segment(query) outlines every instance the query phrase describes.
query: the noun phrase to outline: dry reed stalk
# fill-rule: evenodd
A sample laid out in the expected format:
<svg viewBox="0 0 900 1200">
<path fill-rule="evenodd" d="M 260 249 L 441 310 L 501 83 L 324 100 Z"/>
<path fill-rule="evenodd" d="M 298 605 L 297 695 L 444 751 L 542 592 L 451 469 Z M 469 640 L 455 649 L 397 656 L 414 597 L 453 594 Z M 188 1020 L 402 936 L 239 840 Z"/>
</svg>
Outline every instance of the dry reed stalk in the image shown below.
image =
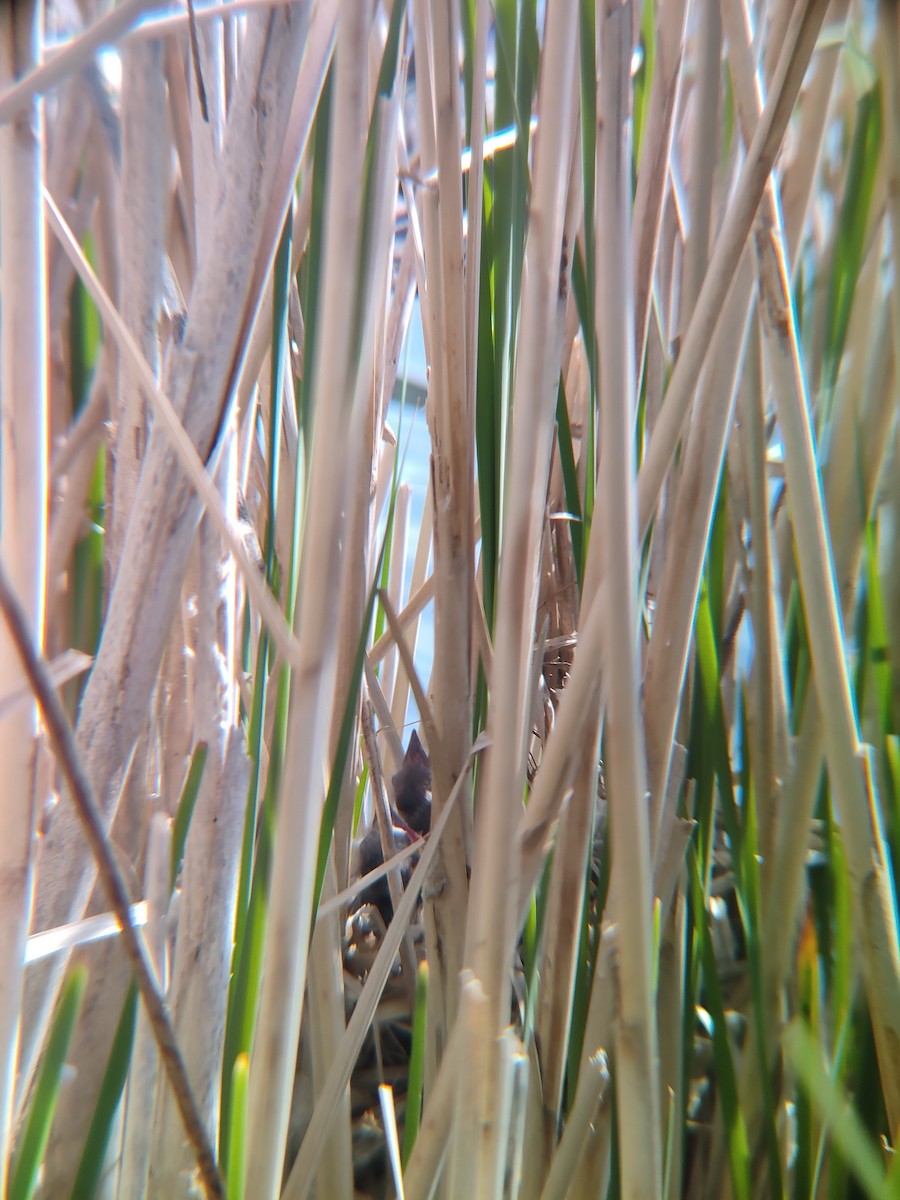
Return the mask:
<svg viewBox="0 0 900 1200">
<path fill-rule="evenodd" d="M 817 165 L 820 158 L 826 127 L 833 114 L 835 81 L 848 28 L 850 0 L 833 0 L 828 12 L 833 38 L 830 44 L 818 47 L 810 65 L 809 79 L 804 90 L 804 102 L 798 114 L 799 124 L 792 142 L 793 155 L 785 165 L 781 189 L 781 199 L 788 254 L 795 272 L 798 264 L 798 246 L 810 214 L 810 206 L 816 193 Z M 771 83 L 771 75 L 774 68 L 773 55 L 769 50 L 765 60 L 767 88 Z"/>
<path fill-rule="evenodd" d="M 258 247 L 262 195 L 267 194 L 280 150 L 291 92 L 280 80 L 295 77 L 306 24 L 303 12 L 282 9 L 253 23 L 245 40 L 235 120 L 230 123 L 221 161 L 221 201 L 216 213 L 210 253 L 198 264 L 183 341 L 171 347 L 165 388 L 202 460 L 211 453 L 221 431 L 223 395 L 241 315 L 239 304 L 222 306 L 220 297 L 246 285 Z M 111 596 L 102 645 L 83 699 L 79 726 L 81 751 L 109 819 L 125 761 L 142 729 L 194 537 L 199 506 L 163 431 L 158 429 L 149 442 L 122 556 L 122 565 Z M 37 904 L 37 924 L 42 927 L 81 913 L 94 871 L 80 846 L 71 814 L 63 808 L 48 835 L 42 852 L 43 873 Z M 24 1062 L 32 1061 L 58 985 L 62 963 L 31 981 L 33 1022 Z M 248 177 L 242 169 L 249 152 L 260 162 L 260 173 Z M 254 106 L 264 106 L 265 119 L 256 119 Z"/>
<path fill-rule="evenodd" d="M 659 598 L 655 614 L 644 676 L 644 718 L 654 845 L 659 831 L 676 728 L 693 637 L 693 625 L 711 526 L 731 427 L 751 301 L 753 274 L 746 257 L 738 270 L 736 280 L 717 328 L 692 413 L 681 461 L 680 476 L 666 534 L 668 548 L 657 587 Z"/>
<path fill-rule="evenodd" d="M 418 536 L 410 582 L 409 595 L 413 598 L 423 590 L 431 547 L 433 523 L 430 498 L 426 495 Z M 401 729 L 405 723 L 409 697 L 410 682 L 404 670 L 398 673 L 391 703 L 391 717 L 394 728 Z M 415 652 L 418 633 L 418 615 L 407 618 L 410 603 L 397 615 L 398 627 L 405 632 L 410 649 Z M 368 658 L 375 663 L 374 646 Z M 433 589 L 433 576 L 429 576 L 431 583 Z M 390 629 L 385 636 L 390 637 Z"/>
<path fill-rule="evenodd" d="M 390 562 L 388 578 L 388 595 L 394 608 L 398 611 L 402 608 L 403 586 L 406 573 L 406 554 L 410 515 L 411 487 L 407 484 L 400 484 L 396 493 Z M 393 696 L 399 689 L 396 651 L 392 650 L 386 657 L 382 669 L 382 688 L 387 696 Z M 399 714 L 392 710 L 392 719 L 396 728 L 402 729 L 405 713 Z"/>
<path fill-rule="evenodd" d="M 621 935 L 617 959 L 617 1026 L 615 1036 L 615 1065 L 623 1196 L 648 1200 L 661 1195 L 662 1170 L 656 1017 L 652 989 L 653 928 L 649 824 L 642 726 L 639 704 L 637 479 L 634 434 L 636 391 L 631 251 L 630 158 L 630 66 L 632 51 L 632 6 L 606 0 L 598 24 L 600 76 L 598 114 L 603 127 L 598 138 L 597 190 L 598 221 L 596 245 L 598 278 L 605 278 L 596 305 L 602 403 L 600 407 L 601 457 L 597 498 L 606 516 L 602 546 L 603 573 L 612 624 L 607 645 L 606 746 L 612 868 L 610 904 Z"/>
<path fill-rule="evenodd" d="M 228 703 L 221 706 L 199 698 L 195 708 L 209 735 L 210 716 L 221 724 L 222 734 L 209 742 L 207 759 L 185 849 L 178 916 L 178 930 L 169 995 L 176 1035 L 182 1046 L 186 1068 L 202 1119 L 213 1142 L 219 1127 L 222 1060 L 234 934 L 235 903 L 250 767 L 243 730 L 227 720 Z M 161 1094 L 154 1127 L 155 1142 L 150 1173 L 151 1191 L 174 1196 L 182 1190 L 189 1164 L 178 1114 L 167 1094 Z M 206 642 L 210 652 L 226 660 L 215 639 Z M 233 672 L 227 681 L 233 690 Z"/>
<path fill-rule="evenodd" d="M 659 13 L 656 32 L 655 65 L 634 201 L 634 219 L 632 223 L 635 309 L 635 355 L 637 364 L 643 363 L 653 281 L 659 244 L 662 217 L 669 176 L 669 165 L 680 98 L 687 4 L 686 0 L 677 0 Z"/>
<path fill-rule="evenodd" d="M 14 119 L 32 100 L 43 95 L 68 78 L 92 63 L 97 53 L 105 46 L 114 45 L 122 34 L 136 24 L 144 10 L 150 7 L 150 0 L 125 0 L 69 42 L 65 49 L 40 65 L 34 57 L 28 65 L 35 67 L 0 95 L 0 124 L 5 124 Z"/>
<path fill-rule="evenodd" d="M 128 891 L 107 839 L 101 809 L 80 756 L 74 735 L 61 704 L 54 691 L 46 665 L 33 644 L 27 616 L 9 585 L 4 569 L 0 565 L 0 604 L 34 694 L 40 705 L 45 726 L 70 792 L 73 805 L 82 824 L 104 886 L 121 929 L 122 940 L 129 958 L 186 1131 L 193 1147 L 200 1179 L 207 1194 L 212 1197 L 224 1196 L 224 1192 L 213 1150 L 195 1105 L 175 1035 L 143 939 L 131 921 Z"/>
<path fill-rule="evenodd" d="M 508 1022 L 506 988 L 510 954 L 518 918 L 519 847 L 512 836 L 521 806 L 525 780 L 526 689 L 535 623 L 539 559 L 551 455 L 556 388 L 561 357 L 564 316 L 569 284 L 569 248 L 564 243 L 567 174 L 559 171 L 559 147 L 570 148 L 574 125 L 572 89 L 557 86 L 556 81 L 570 79 L 574 66 L 576 13 L 572 7 L 561 3 L 548 10 L 539 94 L 539 122 L 522 287 L 521 318 L 515 373 L 508 487 L 504 511 L 505 549 L 501 557 L 497 609 L 504 616 L 496 628 L 490 726 L 492 740 L 477 818 L 467 943 L 467 961 L 488 999 L 490 1018 L 480 1031 L 487 1044 L 476 1051 L 489 1066 L 485 1089 L 475 1099 L 473 1125 L 479 1137 L 465 1152 L 476 1157 L 476 1192 L 486 1198 L 494 1195 L 505 1148 L 502 1131 L 491 1115 L 498 1112 L 500 1076 L 496 1038 Z"/>
<path fill-rule="evenodd" d="M 788 502 L 817 694 L 825 733 L 825 750 L 836 801 L 843 816 L 842 829 L 854 906 L 862 940 L 862 961 L 890 1126 L 900 1127 L 900 1085 L 893 1067 L 900 1038 L 900 949 L 897 938 L 897 907 L 888 883 L 889 874 L 876 805 L 867 790 L 845 652 L 832 552 L 809 418 L 809 406 L 790 288 L 778 197 L 771 179 L 765 193 L 756 240 L 764 353 L 774 389 L 784 449 Z M 738 110 L 745 140 L 750 143 L 754 117 L 759 118 L 760 100 L 752 88 L 748 46 L 732 32 L 735 61 L 746 51 L 745 70 L 734 74 L 738 88 Z"/>
<path fill-rule="evenodd" d="M 453 1123 L 453 1104 L 456 1091 L 457 1077 L 465 1052 L 464 1026 L 458 1019 L 453 1026 L 441 1065 L 429 1094 L 418 1136 L 409 1159 L 404 1176 L 404 1186 L 407 1200 L 427 1200 L 433 1195 L 435 1183 L 439 1178 L 447 1142 Z M 461 1001 L 462 1009 L 469 1003 L 468 995 L 475 982 L 464 977 Z"/>
<path fill-rule="evenodd" d="M 893 233 L 891 241 L 892 261 L 895 279 L 900 271 L 900 238 L 896 235 L 900 227 L 900 16 L 896 7 L 886 4 L 879 7 L 879 15 L 883 25 L 883 34 L 878 40 L 885 77 L 886 100 L 884 105 L 887 151 L 887 208 Z M 900 302 L 894 291 L 890 305 L 894 364 L 900 363 Z M 897 622 L 891 630 L 895 636 L 892 644 L 896 645 Z M 899 569 L 895 556 L 894 571 Z"/>
<path fill-rule="evenodd" d="M 159 381 L 161 358 L 158 329 L 166 258 L 164 239 L 166 176 L 165 80 L 162 71 L 162 47 L 147 42 L 125 56 L 119 145 L 111 138 L 110 160 L 119 178 L 115 201 L 117 207 L 118 275 L 113 284 L 113 294 L 121 299 L 121 318 L 140 352 L 140 367 L 125 353 L 111 358 L 117 369 L 116 387 L 109 407 L 115 433 L 110 457 L 109 518 L 104 548 L 108 578 L 117 575 L 142 459 L 145 452 L 151 416 L 140 371 L 146 365 L 154 381 Z M 79 1022 L 69 1050 L 69 1062 L 79 1083 L 79 1103 L 62 1102 L 45 1164 L 44 1185 L 48 1191 L 63 1190 L 76 1174 L 102 1079 L 94 1064 L 107 1061 L 130 980 L 129 966 L 119 947 L 111 942 L 82 955 L 94 980 L 104 980 Z M 148 823 L 145 762 L 142 753 L 115 816 L 110 833 L 119 849 L 142 875 Z M 104 1194 L 111 1194 L 114 1172 L 106 1172 Z M 175 1109 L 172 1116 L 180 1139 L 182 1126 Z M 95 889 L 96 900 L 102 903 L 102 893 Z"/>
<path fill-rule="evenodd" d="M 359 431 L 363 414 L 356 394 L 370 364 L 361 357 L 360 331 L 350 314 L 367 315 L 361 302 L 358 266 L 367 108 L 364 68 L 367 34 L 365 14 L 354 3 L 342 3 L 339 13 L 324 256 L 324 281 L 311 394 L 317 398 L 295 624 L 302 657 L 291 691 L 287 746 L 279 802 L 279 836 L 274 857 L 257 1027 L 250 1067 L 250 1114 L 248 1176 L 261 1199 L 279 1194 L 301 1018 L 324 780 L 330 771 L 329 734 L 333 709 L 341 707 L 334 693 L 338 646 L 332 599 L 341 581 L 340 547 L 345 528 L 344 495 L 350 481 L 349 468 L 361 465 L 361 450 L 352 441 L 347 454 L 334 457 L 348 427 Z"/>
<path fill-rule="evenodd" d="M 159 380 L 161 357 L 158 330 L 165 256 L 166 168 L 166 89 L 162 66 L 163 46 L 152 42 L 124 52 L 121 133 L 121 177 L 128 185 L 120 189 L 120 237 L 122 253 L 118 292 L 124 324 L 134 338 L 155 379 Z M 111 410 L 116 432 L 112 456 L 114 473 L 111 499 L 112 511 L 105 557 L 112 578 L 117 574 L 148 434 L 148 414 L 140 376 L 127 356 L 119 356 L 117 393 Z"/>
<path fill-rule="evenodd" d="M 761 852 L 764 864 L 770 863 L 774 849 L 776 808 L 780 792 L 779 780 L 785 780 L 790 766 L 785 685 L 779 642 L 778 616 L 774 600 L 772 545 L 766 462 L 766 409 L 762 377 L 761 348 L 758 321 L 751 326 L 745 357 L 744 379 L 738 397 L 738 417 L 743 435 L 741 440 L 748 491 L 747 512 L 755 551 L 749 591 L 748 605 L 754 637 L 753 708 L 748 714 L 751 731 L 751 750 L 758 802 Z"/>
<path fill-rule="evenodd" d="M 713 224 L 714 182 L 719 160 L 722 32 L 719 0 L 705 0 L 699 22 L 696 75 L 692 97 L 693 116 L 688 174 L 690 181 L 690 217 L 681 275 L 680 318 L 682 325 L 686 327 L 692 315 L 708 265 Z"/>
<path fill-rule="evenodd" d="M 795 6 L 765 108 L 757 126 L 706 271 L 702 285 L 640 471 L 639 533 L 645 535 L 687 414 L 693 393 L 716 325 L 723 310 L 774 161 L 795 104 L 827 5 L 826 0 L 803 0 Z"/>
<path fill-rule="evenodd" d="M 413 0 L 413 14 L 423 174 L 437 169 L 437 187 L 422 188 L 419 198 L 424 238 L 425 290 L 420 295 L 429 335 L 430 380 L 427 413 L 432 442 L 431 469 L 435 591 L 432 702 L 444 754 L 432 754 L 434 816 L 438 816 L 461 770 L 471 738 L 472 702 L 470 614 L 474 573 L 473 499 L 474 495 L 474 414 L 467 387 L 462 180 L 460 157 L 461 104 L 457 49 L 459 42 L 459 0 Z M 470 803 L 467 799 L 457 810 L 441 852 L 442 887 L 429 888 L 424 900 L 428 958 L 434 965 L 427 997 L 433 1032 L 428 1043 L 439 1055 L 455 1015 L 463 953 L 467 884 L 464 812 Z"/>
<path fill-rule="evenodd" d="M 118 1200 L 145 1193 L 150 1162 L 153 1126 L 153 1109 L 158 1087 L 159 1059 L 155 1041 L 145 1013 L 138 1012 L 133 1053 L 124 1105 L 120 1160 L 118 1164 L 116 1196 Z M 168 817 L 158 812 L 152 819 L 148 840 L 144 884 L 148 915 L 145 931 L 148 952 L 160 990 L 165 992 L 166 925 L 171 889 L 171 828 Z"/>
<path fill-rule="evenodd" d="M 0 126 L 0 303 L 3 309 L 0 330 L 0 391 L 2 399 L 0 558 L 39 648 L 44 644 L 47 532 L 48 348 L 45 233 L 40 200 L 43 176 L 43 106 L 33 99 L 17 112 L 17 121 Z M 5 801 L 0 808 L 0 950 L 5 965 L 0 986 L 0 1192 L 5 1195 L 13 1129 L 13 1103 L 24 977 L 24 951 L 31 913 L 35 819 L 47 801 L 49 779 L 40 754 L 37 706 L 31 701 L 14 709 L 0 724 L 0 753 L 6 784 Z M 0 15 L 0 80 L 12 87 L 38 64 L 42 37 L 42 5 L 36 2 L 4 6 Z M 0 629 L 0 695 L 18 691 L 26 681 L 15 643 L 5 624 Z"/>
<path fill-rule="evenodd" d="M 341 1039 L 345 1032 L 343 966 L 341 952 L 341 915 L 338 910 L 322 916 L 321 909 L 311 940 L 307 997 L 307 1015 L 315 1102 L 321 1099 L 331 1064 L 339 1051 Z M 345 1085 L 337 1099 L 334 1114 L 324 1141 L 321 1159 L 315 1177 L 317 1195 L 332 1197 L 336 1200 L 353 1200 L 353 1159 L 350 1087 Z M 335 894 L 336 878 L 332 854 L 326 869 L 322 897 L 326 901 Z"/>
<path fill-rule="evenodd" d="M 571 793 L 558 825 L 547 897 L 540 972 L 541 986 L 536 1017 L 536 1037 L 541 1049 L 541 1090 L 546 1123 L 545 1135 L 553 1146 L 562 1111 L 568 1058 L 572 1003 L 581 937 L 582 917 L 589 854 L 593 841 L 599 769 L 600 697 L 595 695 L 592 699 L 579 746 Z"/>
<path fill-rule="evenodd" d="M 579 1070 L 588 1069 L 591 1056 L 613 1045 L 616 1003 L 615 986 L 615 958 L 619 951 L 620 928 L 605 922 L 601 930 L 600 939 L 585 1025 L 581 1064 Z M 609 1179 L 611 1162 L 612 1114 L 609 1105 L 603 1105 L 593 1126 L 582 1142 L 571 1191 L 576 1195 L 583 1195 L 587 1189 L 596 1188 L 599 1193 L 605 1192 Z"/>
<path fill-rule="evenodd" d="M 540 1200 L 566 1200 L 577 1166 L 578 1157 L 588 1136 L 598 1108 L 603 1099 L 604 1093 L 609 1080 L 605 1054 L 600 1050 L 590 1055 L 580 1072 L 574 1099 L 559 1146 L 555 1155 Z"/>
<path fill-rule="evenodd" d="M 389 289 L 393 244 L 394 206 L 396 191 L 397 144 L 403 76 L 389 97 L 376 95 L 369 125 L 375 139 L 371 149 L 372 198 L 367 220 L 368 259 L 359 266 L 359 365 L 350 427 L 354 434 L 348 457 L 347 542 L 351 552 L 344 550 L 335 688 L 335 703 L 330 742 L 330 759 L 336 754 L 343 705 L 351 693 L 360 630 L 364 627 L 366 598 L 373 581 L 369 578 L 372 491 L 377 487 L 377 444 L 383 424 L 383 405 L 376 374 L 369 364 L 384 361 L 383 305 Z M 318 946 L 322 959 L 321 980 L 314 961 L 309 980 L 310 1018 L 315 1019 L 320 1045 L 313 1057 L 313 1075 L 317 1096 L 324 1090 L 331 1065 L 345 1031 L 341 925 L 336 917 Z M 317 1187 L 321 1195 L 353 1195 L 353 1163 L 350 1094 L 346 1088 L 337 1119 L 333 1120 L 320 1168 Z M 412 1006 L 416 964 L 411 934 L 406 936 L 400 949 L 401 963 Z M 349 771 L 342 797 L 349 823 L 353 814 L 354 782 Z M 328 888 L 334 892 L 337 878 L 331 855 Z M 327 945 L 330 961 L 324 957 Z"/>
<path fill-rule="evenodd" d="M 543 1110 L 547 1115 L 547 1135 L 550 1148 L 556 1142 L 555 1126 L 562 1109 L 563 1087 L 568 1055 L 572 1002 L 581 936 L 581 920 L 587 876 L 588 856 L 593 843 L 599 776 L 599 753 L 601 710 L 598 696 L 593 697 L 588 708 L 572 774 L 572 791 L 558 825 L 546 902 L 540 964 L 541 984 L 537 1008 L 535 1036 L 540 1047 L 540 1086 Z M 571 612 L 566 614 L 567 633 L 577 630 L 576 604 L 585 612 L 595 598 L 600 584 L 602 568 L 599 555 L 600 522 L 595 524 L 599 537 L 591 539 L 580 599 L 576 599 L 575 580 L 570 583 Z M 573 161 L 570 177 L 567 215 L 564 233 L 565 244 L 574 246 L 580 216 L 581 194 Z M 544 655 L 539 661 L 545 671 Z M 554 577 L 554 587 L 561 582 Z"/>
</svg>

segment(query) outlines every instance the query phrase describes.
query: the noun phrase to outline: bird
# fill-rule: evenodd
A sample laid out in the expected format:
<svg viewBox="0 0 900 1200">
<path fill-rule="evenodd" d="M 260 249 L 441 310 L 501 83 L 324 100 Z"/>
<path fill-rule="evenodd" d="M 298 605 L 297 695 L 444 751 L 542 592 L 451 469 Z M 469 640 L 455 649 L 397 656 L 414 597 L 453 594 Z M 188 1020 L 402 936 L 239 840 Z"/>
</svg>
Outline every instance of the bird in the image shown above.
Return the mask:
<svg viewBox="0 0 900 1200">
<path fill-rule="evenodd" d="M 358 845 L 356 855 L 357 876 L 361 877 L 383 865 L 384 859 L 379 831 L 377 823 L 372 825 Z M 358 905 L 369 904 L 377 907 L 386 927 L 393 918 L 393 906 L 386 874 L 358 893 Z M 410 844 L 410 837 L 404 830 L 395 826 L 391 829 L 395 854 Z M 404 888 L 407 884 L 411 873 L 411 863 L 407 860 L 401 866 L 401 877 Z"/>
<path fill-rule="evenodd" d="M 417 733 L 413 729 L 401 768 L 392 778 L 396 810 L 405 825 L 414 833 L 425 836 L 431 829 L 431 798 L 432 776 L 429 758 L 422 745 Z"/>
<path fill-rule="evenodd" d="M 400 770 L 392 776 L 395 806 L 392 812 L 393 824 L 391 833 L 395 854 L 414 840 L 429 833 L 431 824 L 431 801 L 430 796 L 432 780 L 430 761 L 415 730 L 413 729 Z M 357 878 L 375 870 L 384 863 L 381 840 L 377 824 L 373 824 L 357 845 L 355 861 Z M 363 889 L 357 898 L 360 905 L 369 904 L 377 908 L 387 927 L 393 916 L 393 909 L 386 875 Z M 405 888 L 409 880 L 415 860 L 407 860 L 401 867 L 401 878 Z"/>
</svg>

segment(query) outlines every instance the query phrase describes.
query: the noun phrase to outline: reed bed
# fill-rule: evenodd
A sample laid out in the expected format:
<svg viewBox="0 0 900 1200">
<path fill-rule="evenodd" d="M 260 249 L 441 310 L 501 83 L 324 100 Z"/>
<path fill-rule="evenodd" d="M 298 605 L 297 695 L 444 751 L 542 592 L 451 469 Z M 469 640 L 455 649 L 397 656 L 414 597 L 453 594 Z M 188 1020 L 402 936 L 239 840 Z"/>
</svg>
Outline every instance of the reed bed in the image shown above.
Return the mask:
<svg viewBox="0 0 900 1200">
<path fill-rule="evenodd" d="M 896 870 L 900 847 L 900 10 L 888 0 L 229 0 L 160 6 L 145 0 L 17 0 L 0 8 L 0 609 L 0 956 L 0 1192 L 7 1197 L 457 1198 L 517 1200 L 900 1196 L 900 973 Z M 410 423 L 427 422 L 428 488 L 415 498 L 404 475 Z M 405 346 L 420 319 L 427 366 L 423 414 L 415 412 Z"/>
</svg>

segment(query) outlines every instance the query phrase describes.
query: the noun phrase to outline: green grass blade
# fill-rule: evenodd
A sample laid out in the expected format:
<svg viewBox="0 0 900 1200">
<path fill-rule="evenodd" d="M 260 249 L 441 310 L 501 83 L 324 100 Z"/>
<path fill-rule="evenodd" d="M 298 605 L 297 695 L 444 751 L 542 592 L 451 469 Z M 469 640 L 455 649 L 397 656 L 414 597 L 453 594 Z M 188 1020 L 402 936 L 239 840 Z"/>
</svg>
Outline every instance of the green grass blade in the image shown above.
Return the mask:
<svg viewBox="0 0 900 1200">
<path fill-rule="evenodd" d="M 7 1196 L 9 1200 L 28 1200 L 34 1193 L 55 1109 L 69 1045 L 81 1007 L 88 978 L 87 968 L 81 963 L 73 968 L 63 985 L 38 1074 L 32 1103 L 14 1155 L 10 1181 Z"/>
<path fill-rule="evenodd" d="M 896 1179 L 887 1180 L 878 1152 L 869 1138 L 855 1110 L 843 1094 L 823 1062 L 818 1046 L 803 1021 L 796 1017 L 783 1036 L 783 1045 L 788 1059 L 810 1101 L 828 1127 L 829 1135 L 836 1150 L 852 1171 L 870 1200 L 896 1200 L 900 1195 Z"/>
<path fill-rule="evenodd" d="M 92 1120 L 71 1194 L 73 1200 L 90 1200 L 96 1193 L 106 1158 L 106 1150 L 116 1114 L 125 1089 L 134 1043 L 138 1005 L 138 992 L 136 984 L 132 982 L 127 993 L 115 1034 Z"/>
<path fill-rule="evenodd" d="M 249 1058 L 247 1054 L 241 1053 L 235 1059 L 232 1076 L 230 1126 L 231 1132 L 226 1179 L 229 1200 L 245 1200 L 247 1115 L 248 1111 Z"/>
<path fill-rule="evenodd" d="M 713 1051 L 716 1067 L 716 1082 L 726 1135 L 730 1173 L 734 1196 L 739 1200 L 749 1200 L 752 1194 L 749 1147 L 738 1098 L 737 1078 L 726 1026 L 724 1004 L 718 977 L 717 965 L 710 932 L 699 862 L 692 848 L 688 856 L 694 925 L 702 959 L 704 994 L 712 1022 Z"/>
<path fill-rule="evenodd" d="M 570 532 L 578 585 L 580 594 L 583 584 L 585 545 L 581 503 L 568 409 L 563 379 L 560 377 L 557 401 L 557 438 L 566 499 L 567 510 L 574 517 L 570 524 Z"/>
<path fill-rule="evenodd" d="M 833 390 L 844 352 L 855 290 L 862 265 L 870 211 L 882 141 L 882 99 L 880 86 L 875 86 L 862 96 L 858 104 L 845 182 L 844 196 L 838 221 L 828 295 L 825 354 L 826 371 L 825 380 L 828 391 Z M 823 417 L 827 418 L 829 406 L 826 402 Z"/>
<path fill-rule="evenodd" d="M 173 822 L 170 889 L 174 889 L 182 863 L 187 838 L 205 766 L 207 754 L 207 743 L 198 743 L 192 756 L 191 762 Z"/>
<path fill-rule="evenodd" d="M 742 862 L 740 876 L 743 887 L 738 896 L 747 948 L 747 959 L 751 990 L 762 1103 L 763 1132 L 768 1156 L 769 1188 L 772 1197 L 784 1194 L 777 1124 L 776 1104 L 770 1067 L 769 1042 L 771 1034 L 767 1027 L 763 973 L 765 956 L 760 939 L 762 916 L 760 888 L 760 862 L 756 808 L 755 783 L 750 764 L 749 732 L 747 726 L 747 702 L 742 691 L 738 729 L 740 737 L 741 781 L 743 824 L 741 848 Z"/>
<path fill-rule="evenodd" d="M 405 1125 L 403 1141 L 402 1160 L 405 1167 L 412 1152 L 418 1132 L 421 1116 L 424 1085 L 424 1073 L 426 1026 L 426 1014 L 428 983 L 428 962 L 422 962 L 417 970 L 415 1007 L 413 1023 L 413 1032 L 409 1068 Z"/>
</svg>

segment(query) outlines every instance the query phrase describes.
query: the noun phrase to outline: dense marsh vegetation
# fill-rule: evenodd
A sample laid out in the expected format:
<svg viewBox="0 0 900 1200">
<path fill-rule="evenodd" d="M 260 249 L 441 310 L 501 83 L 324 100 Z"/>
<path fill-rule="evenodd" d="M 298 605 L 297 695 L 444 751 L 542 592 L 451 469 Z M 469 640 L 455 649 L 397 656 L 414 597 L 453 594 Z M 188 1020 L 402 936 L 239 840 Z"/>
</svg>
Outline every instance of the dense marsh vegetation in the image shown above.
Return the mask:
<svg viewBox="0 0 900 1200">
<path fill-rule="evenodd" d="M 0 8 L 0 608 L 0 962 L 0 1191 L 11 1197 L 478 1197 L 891 1197 L 900 1195 L 900 968 L 895 870 L 900 848 L 900 8 L 885 0 L 239 0 L 158 8 L 147 0 L 17 0 Z M 401 476 L 412 412 L 403 347 L 420 315 L 427 358 L 428 489 L 415 499 Z M 420 637 L 434 638 L 430 679 L 414 670 Z"/>
</svg>

